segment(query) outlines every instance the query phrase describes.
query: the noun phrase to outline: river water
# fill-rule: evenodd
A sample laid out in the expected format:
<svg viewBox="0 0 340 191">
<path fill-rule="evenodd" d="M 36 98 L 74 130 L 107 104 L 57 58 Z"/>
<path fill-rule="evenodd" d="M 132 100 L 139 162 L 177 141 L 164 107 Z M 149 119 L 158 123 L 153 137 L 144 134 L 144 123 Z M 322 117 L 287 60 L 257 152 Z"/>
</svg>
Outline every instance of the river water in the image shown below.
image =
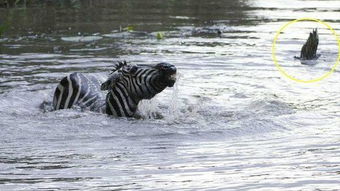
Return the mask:
<svg viewBox="0 0 340 191">
<path fill-rule="evenodd" d="M 230 0 L 138 1 L 129 0 L 123 1 L 88 1 L 60 1 L 31 5 L 26 8 L 0 9 L 0 21 L 8 26 L 0 41 L 0 190 L 212 190 L 340 190 L 340 76 L 338 70 L 322 81 L 314 83 L 298 83 L 283 76 L 276 68 L 272 60 L 272 42 L 277 30 L 290 20 L 305 17 L 313 17 L 326 21 L 339 35 L 340 31 L 340 1 L 333 0 L 321 1 Z M 153 64 L 164 61 L 175 64 L 179 71 L 178 80 L 174 88 L 168 88 L 153 99 L 140 104 L 145 120 L 111 118 L 102 114 L 78 111 L 74 109 L 46 112 L 38 107 L 44 100 L 51 101 L 54 89 L 61 78 L 72 72 L 108 74 L 113 61 L 124 60 L 132 63 Z M 311 80 L 327 73 L 338 59 L 338 50 L 336 39 L 324 25 L 313 22 L 300 22 L 292 25 L 278 37 L 276 55 L 279 63 L 289 75 L 302 80 Z M 303 65 L 293 57 L 298 56 L 300 48 L 313 28 L 318 28 L 320 40 L 319 49 L 321 56 L 313 65 Z M 152 117 L 154 112 L 161 112 L 165 118 L 157 119 Z"/>
</svg>

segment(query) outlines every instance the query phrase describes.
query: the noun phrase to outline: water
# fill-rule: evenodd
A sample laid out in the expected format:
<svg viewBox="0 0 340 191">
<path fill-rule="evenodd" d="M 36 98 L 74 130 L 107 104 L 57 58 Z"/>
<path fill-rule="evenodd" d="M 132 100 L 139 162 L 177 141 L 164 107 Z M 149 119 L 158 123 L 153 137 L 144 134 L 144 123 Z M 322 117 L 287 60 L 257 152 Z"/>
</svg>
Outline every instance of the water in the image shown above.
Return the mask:
<svg viewBox="0 0 340 191">
<path fill-rule="evenodd" d="M 253 0 L 233 1 L 135 1 L 87 1 L 70 4 L 56 3 L 17 9 L 0 9 L 0 21 L 9 23 L 10 27 L 0 40 L 0 137 L 0 190 L 224 190 L 340 190 L 340 154 L 339 150 L 340 104 L 339 72 L 335 71 L 329 78 L 312 84 L 297 83 L 282 76 L 275 67 L 271 55 L 272 41 L 277 30 L 288 21 L 302 17 L 315 17 L 328 22 L 339 35 L 339 1 L 257 1 Z M 174 88 L 165 90 L 150 101 L 144 102 L 141 107 L 145 120 L 117 119 L 96 113 L 65 110 L 44 113 L 38 106 L 45 100 L 51 100 L 55 86 L 62 77 L 72 72 L 97 73 L 108 74 L 113 61 L 126 60 L 131 63 L 152 64 L 164 61 L 177 65 L 179 78 Z M 280 64 L 291 76 L 308 80 L 326 73 L 337 59 L 337 48 L 335 38 L 324 26 L 310 23 L 290 27 L 278 38 L 277 55 Z M 295 58 L 312 28 L 318 28 L 320 37 L 319 51 L 322 55 L 315 65 L 301 65 Z M 133 25 L 134 32 L 119 30 Z M 156 35 L 160 32 L 164 33 L 164 39 L 158 40 Z M 165 118 L 156 117 L 155 113 L 161 113 Z M 223 34 L 217 35 L 219 29 Z"/>
</svg>

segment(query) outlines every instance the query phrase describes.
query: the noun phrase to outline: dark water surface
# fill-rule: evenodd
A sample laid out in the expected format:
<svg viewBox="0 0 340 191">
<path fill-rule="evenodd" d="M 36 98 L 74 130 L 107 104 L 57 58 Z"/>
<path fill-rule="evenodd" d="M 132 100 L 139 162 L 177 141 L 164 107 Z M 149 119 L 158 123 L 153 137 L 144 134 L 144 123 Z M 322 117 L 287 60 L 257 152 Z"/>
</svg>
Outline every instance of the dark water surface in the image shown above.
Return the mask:
<svg viewBox="0 0 340 191">
<path fill-rule="evenodd" d="M 279 28 L 290 20 L 303 17 L 314 17 L 325 21 L 340 34 L 340 1 L 305 1 L 301 0 L 283 1 L 270 0 L 266 1 L 247 0 L 205 1 L 201 0 L 167 1 L 155 0 L 89 1 L 48 1 L 19 8 L 0 9 L 0 25 L 7 25 L 6 30 L 0 38 L 0 190 L 218 190 L 340 190 L 340 101 L 339 72 L 335 71 L 328 79 L 312 84 L 297 83 L 282 76 L 273 65 L 271 50 L 273 38 Z M 105 115 L 89 112 L 81 112 L 73 109 L 44 113 L 39 107 L 43 100 L 51 100 L 55 86 L 62 77 L 72 72 L 99 73 L 106 75 L 116 60 L 126 60 L 131 63 L 152 64 L 164 61 L 177 65 L 179 73 L 176 86 L 161 93 L 152 100 L 143 102 L 140 107 L 147 120 L 140 120 L 111 118 Z M 337 40 L 324 25 L 309 22 L 294 25 L 281 34 L 277 46 L 277 58 L 282 67 L 294 77 L 309 80 L 322 75 L 330 69 L 338 59 Z M 301 65 L 295 58 L 312 28 L 318 28 L 320 39 L 319 52 L 321 56 L 315 65 Z M 165 119 L 152 119 L 152 112 L 162 112 Z M 165 37 L 158 40 L 160 34 Z"/>
</svg>

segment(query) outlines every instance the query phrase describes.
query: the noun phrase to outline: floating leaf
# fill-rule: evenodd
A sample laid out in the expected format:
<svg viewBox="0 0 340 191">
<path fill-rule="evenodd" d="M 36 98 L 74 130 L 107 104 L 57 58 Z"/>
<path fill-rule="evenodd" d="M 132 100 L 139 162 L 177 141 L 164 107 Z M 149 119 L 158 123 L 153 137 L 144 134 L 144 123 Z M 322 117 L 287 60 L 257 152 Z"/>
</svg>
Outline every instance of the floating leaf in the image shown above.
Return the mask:
<svg viewBox="0 0 340 191">
<path fill-rule="evenodd" d="M 126 31 L 130 32 L 134 31 L 134 27 L 132 26 L 128 26 L 124 28 L 123 27 L 123 31 Z"/>
<path fill-rule="evenodd" d="M 158 40 L 164 39 L 164 33 L 162 32 L 157 32 L 156 36 Z"/>
</svg>

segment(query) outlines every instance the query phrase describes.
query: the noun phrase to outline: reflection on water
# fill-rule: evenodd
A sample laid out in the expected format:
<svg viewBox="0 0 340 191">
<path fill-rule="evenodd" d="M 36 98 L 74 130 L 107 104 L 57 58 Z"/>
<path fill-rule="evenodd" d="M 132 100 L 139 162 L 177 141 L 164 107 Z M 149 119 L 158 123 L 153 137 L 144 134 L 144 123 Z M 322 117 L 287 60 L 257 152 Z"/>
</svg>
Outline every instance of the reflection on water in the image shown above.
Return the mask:
<svg viewBox="0 0 340 191">
<path fill-rule="evenodd" d="M 20 8 L 0 9 L 0 24 L 8 26 L 0 38 L 0 190 L 108 190 L 137 189 L 196 190 L 200 189 L 237 190 L 339 190 L 339 140 L 340 112 L 339 71 L 335 72 L 330 78 L 315 84 L 299 84 L 282 77 L 274 66 L 271 56 L 271 44 L 277 29 L 290 20 L 302 17 L 314 17 L 327 21 L 339 34 L 340 28 L 338 14 L 339 1 L 267 1 L 245 0 L 206 1 L 200 0 L 168 1 L 154 0 L 148 1 L 87 0 L 83 1 L 52 1 L 34 2 Z M 43 100 L 50 100 L 57 82 L 65 75 L 71 72 L 98 73 L 107 74 L 115 60 L 126 60 L 133 63 L 150 64 L 166 61 L 176 65 L 180 75 L 175 88 L 166 90 L 152 100 L 143 102 L 141 109 L 147 119 L 143 120 L 125 119 L 114 119 L 101 114 L 68 110 L 43 112 L 38 108 Z M 326 70 L 337 58 L 336 42 L 327 30 L 320 27 L 320 62 L 314 66 L 300 65 L 294 59 L 312 26 L 299 25 L 280 35 L 277 55 L 283 67 L 298 76 L 312 77 Z M 153 119 L 153 113 L 163 113 L 164 119 Z M 161 31 L 165 38 L 156 38 Z"/>
<path fill-rule="evenodd" d="M 178 26 L 183 26 L 192 25 L 199 26 L 209 24 L 216 22 L 224 22 L 229 24 L 240 25 L 249 24 L 252 22 L 247 20 L 244 11 L 248 9 L 246 1 L 231 0 L 215 1 L 194 0 L 174 1 L 153 0 L 146 2 L 142 1 L 128 0 L 124 1 L 114 0 L 111 1 L 105 0 L 100 1 L 87 0 L 79 2 L 80 6 L 75 8 L 70 5 L 61 5 L 57 3 L 52 6 L 44 4 L 42 9 L 40 5 L 25 9 L 2 9 L 0 14 L 2 19 L 9 23 L 12 30 L 8 31 L 9 36 L 11 32 L 16 31 L 13 36 L 20 35 L 31 32 L 35 34 L 45 33 L 53 35 L 64 35 L 82 33 L 107 33 L 122 26 L 134 26 L 137 30 L 144 31 L 170 30 Z"/>
</svg>

